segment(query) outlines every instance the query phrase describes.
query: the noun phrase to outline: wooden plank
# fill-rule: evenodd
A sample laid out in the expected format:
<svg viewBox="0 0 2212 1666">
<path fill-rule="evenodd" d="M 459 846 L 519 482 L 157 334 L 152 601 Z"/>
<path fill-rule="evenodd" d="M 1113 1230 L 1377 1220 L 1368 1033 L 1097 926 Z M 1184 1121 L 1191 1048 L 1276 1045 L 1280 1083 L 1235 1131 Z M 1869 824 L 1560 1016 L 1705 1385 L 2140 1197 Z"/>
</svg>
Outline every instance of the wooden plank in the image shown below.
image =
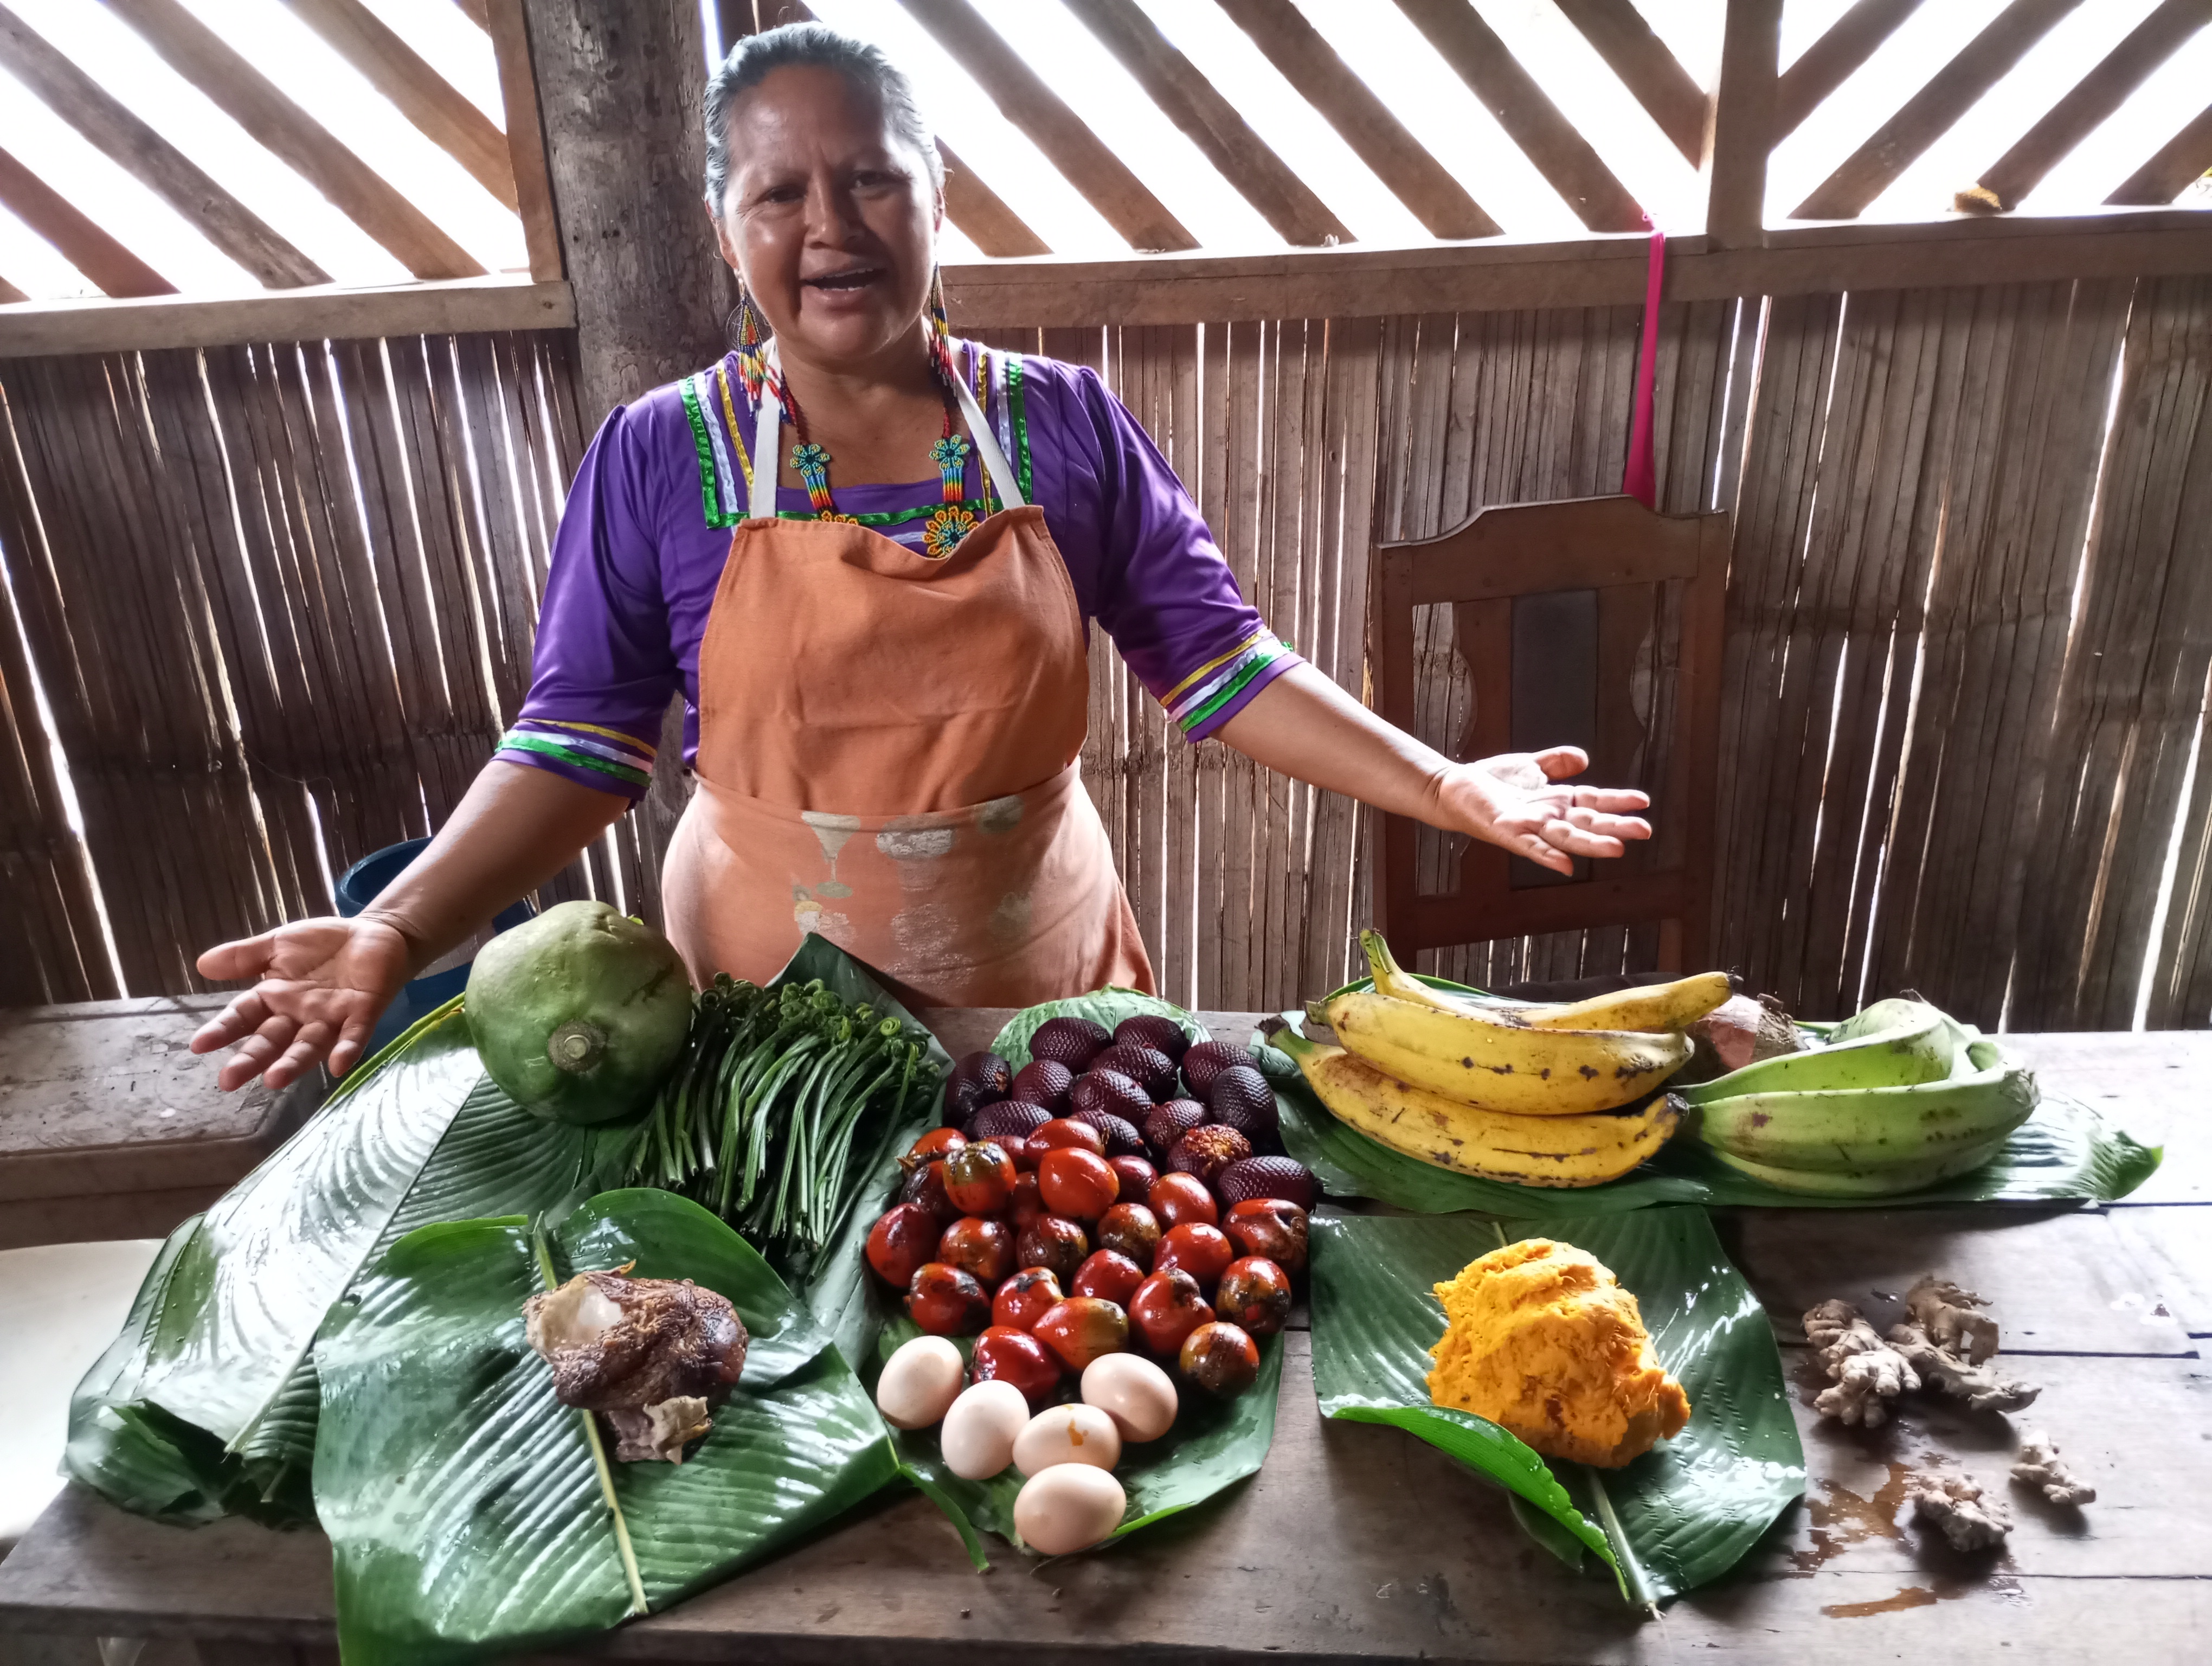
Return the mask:
<svg viewBox="0 0 2212 1666">
<path fill-rule="evenodd" d="M 510 210 L 519 210 L 516 182 L 505 138 L 499 129 L 360 0 L 284 0 L 287 4 L 422 133 L 453 157 L 484 189 Z"/>
<path fill-rule="evenodd" d="M 2148 1034 L 2121 1032 L 2008 1033 L 2002 1044 L 2033 1067 L 2043 1091 L 2063 1093 L 2081 1101 L 2140 1142 L 2165 1149 L 2161 1166 L 2118 1207 L 2212 1203 L 2212 1147 L 2199 1136 L 2203 1118 L 2202 1072 L 2212 1067 L 2212 1031 L 2176 1030 Z"/>
<path fill-rule="evenodd" d="M 2191 184 L 2212 169 L 2212 106 L 2191 119 L 2106 200 L 2109 205 L 2148 206 L 2171 204 Z"/>
<path fill-rule="evenodd" d="M 995 258 L 1032 257 L 1050 254 L 1050 247 L 940 138 L 937 143 L 944 163 L 945 211 L 949 218 L 987 256 Z"/>
<path fill-rule="evenodd" d="M 0 64 L 79 133 L 167 203 L 218 249 L 266 286 L 279 289 L 330 283 L 329 275 L 3 5 L 0 7 Z"/>
<path fill-rule="evenodd" d="M 488 27 L 488 0 L 455 0 L 456 5 L 470 20 L 481 28 Z"/>
<path fill-rule="evenodd" d="M 1444 239 L 1476 239 L 1499 235 L 1502 230 L 1454 176 L 1427 151 L 1374 92 L 1356 76 L 1291 0 L 1217 0 L 1273 64 L 1433 236 Z"/>
<path fill-rule="evenodd" d="M 1067 7 L 1125 67 L 1155 104 L 1285 241 L 1297 247 L 1352 243 L 1354 236 L 1294 171 L 1251 129 L 1248 122 L 1133 0 L 1066 0 Z"/>
<path fill-rule="evenodd" d="M 1955 124 L 1973 103 L 1996 85 L 2047 33 L 2081 4 L 2081 0 L 2014 0 L 1790 214 L 1797 219 L 1851 219 L 1863 212 L 1905 168 Z"/>
<path fill-rule="evenodd" d="M 254 297 L 210 301 L 184 297 L 133 301 L 40 302 L 0 315 L 0 359 L 252 343 L 570 327 L 575 321 L 574 299 L 568 283 L 497 277 L 481 279 L 367 289 L 325 288 L 293 289 Z"/>
<path fill-rule="evenodd" d="M 1791 134 L 1886 42 L 1920 6 L 1923 0 L 1857 0 L 1818 39 L 1781 73 L 1775 93 L 1771 143 L 1778 144 Z"/>
<path fill-rule="evenodd" d="M 105 294 L 112 297 L 142 297 L 176 294 L 174 286 L 65 199 L 11 154 L 0 148 L 0 203 Z"/>
<path fill-rule="evenodd" d="M 944 275 L 956 326 L 1095 327 L 1102 318 L 1137 324 L 1249 320 L 1321 313 L 1363 319 L 1444 308 L 1464 313 L 1642 304 L 1648 268 L 1647 236 L 1374 250 L 1297 251 L 1276 255 L 949 264 Z M 2111 277 L 2163 276 L 2212 271 L 2212 225 L 2203 213 L 2172 210 L 2055 218 L 1964 217 L 1928 225 L 1844 224 L 1771 230 L 1763 248 L 1715 249 L 1702 236 L 1670 240 L 1667 297 L 1671 302 Z"/>
<path fill-rule="evenodd" d="M 1399 0 L 1400 8 L 1474 94 L 1587 228 L 1599 233 L 1637 230 L 1647 223 L 1640 205 L 1467 0 Z"/>
<path fill-rule="evenodd" d="M 27 301 L 29 298 L 27 294 L 6 278 L 3 275 L 0 275 L 0 306 L 9 305 Z"/>
<path fill-rule="evenodd" d="M 1706 227 L 1710 248 L 1756 248 L 1765 241 L 1766 162 L 1784 130 L 1778 126 L 1777 81 L 1781 7 L 1778 0 L 1741 0 L 1727 9 L 1719 79 L 1714 95 Z M 1677 283 L 1670 286 L 1676 300 L 1686 297 Z"/>
<path fill-rule="evenodd" d="M 1711 110 L 1706 94 L 1630 0 L 1559 0 L 1559 7 L 1693 168 L 1703 165 Z"/>
<path fill-rule="evenodd" d="M 2006 212 L 2015 209 L 2054 167 L 2119 109 L 2129 95 L 2212 20 L 2212 0 L 2162 0 L 2160 3 L 1981 176 L 1978 183 Z"/>
<path fill-rule="evenodd" d="M 566 275 L 560 232 L 546 161 L 546 148 L 529 40 L 525 0 L 477 0 L 494 50 L 501 91 L 505 121 L 504 137 L 519 213 L 522 221 L 532 279 L 543 283 L 562 280 Z"/>
<path fill-rule="evenodd" d="M 177 0 L 112 0 L 110 8 L 169 64 L 240 124 L 251 136 L 298 173 L 419 279 L 481 277 L 486 270 L 419 210 Z"/>
<path fill-rule="evenodd" d="M 966 0 L 900 0 L 921 25 L 975 77 L 1006 116 L 1030 139 L 1069 182 L 1134 249 L 1194 250 L 1200 243 Z"/>
</svg>

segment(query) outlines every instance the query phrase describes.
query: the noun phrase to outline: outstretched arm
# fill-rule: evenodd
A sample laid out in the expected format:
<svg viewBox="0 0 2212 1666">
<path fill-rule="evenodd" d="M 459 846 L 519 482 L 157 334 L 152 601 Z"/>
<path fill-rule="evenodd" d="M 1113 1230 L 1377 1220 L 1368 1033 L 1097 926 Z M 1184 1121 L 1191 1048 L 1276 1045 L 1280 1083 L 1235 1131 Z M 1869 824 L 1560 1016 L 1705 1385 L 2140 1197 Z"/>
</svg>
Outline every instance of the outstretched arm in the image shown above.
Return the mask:
<svg viewBox="0 0 2212 1666">
<path fill-rule="evenodd" d="M 1572 857 L 1619 857 L 1625 840 L 1650 838 L 1650 824 L 1632 813 L 1649 806 L 1641 791 L 1563 784 L 1588 766 L 1587 756 L 1573 746 L 1456 763 L 1382 720 L 1311 666 L 1300 664 L 1274 678 L 1218 731 L 1218 738 L 1266 766 L 1323 789 L 1344 793 L 1380 810 L 1484 840 L 1558 872 L 1571 872 Z"/>
<path fill-rule="evenodd" d="M 465 940 L 500 909 L 555 875 L 629 806 L 625 796 L 593 790 L 547 770 L 493 761 L 485 767 L 429 846 L 359 916 L 313 918 L 207 950 L 197 963 L 203 977 L 253 982 L 191 1041 L 195 1054 L 236 1045 L 218 1074 L 221 1088 L 232 1091 L 258 1075 L 271 1089 L 281 1089 L 324 1059 L 339 1076 L 356 1064 L 380 1016 L 406 981 Z"/>
</svg>

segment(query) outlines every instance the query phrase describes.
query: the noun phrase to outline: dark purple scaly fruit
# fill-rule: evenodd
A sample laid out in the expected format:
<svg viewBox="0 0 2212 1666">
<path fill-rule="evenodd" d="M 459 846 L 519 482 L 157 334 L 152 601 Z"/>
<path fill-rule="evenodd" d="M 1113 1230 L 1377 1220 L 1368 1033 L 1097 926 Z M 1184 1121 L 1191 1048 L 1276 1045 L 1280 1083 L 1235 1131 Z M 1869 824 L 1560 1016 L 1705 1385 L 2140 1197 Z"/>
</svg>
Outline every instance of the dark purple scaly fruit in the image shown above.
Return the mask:
<svg viewBox="0 0 2212 1666">
<path fill-rule="evenodd" d="M 1106 1141 L 1106 1157 L 1147 1155 L 1146 1142 L 1137 1125 L 1127 1119 L 1107 1111 L 1093 1110 L 1089 1111 L 1075 1113 L 1075 1118 L 1097 1129 Z"/>
<path fill-rule="evenodd" d="M 1067 1067 L 1052 1060 L 1035 1059 L 1012 1076 L 1008 1097 L 1023 1099 L 1043 1106 L 1056 1115 L 1063 1113 L 1068 1104 L 1069 1091 L 1075 1079 L 1075 1073 Z"/>
<path fill-rule="evenodd" d="M 957 1061 L 947 1079 L 944 1094 L 944 1122 L 949 1126 L 961 1126 L 982 1105 L 1007 1097 L 1014 1073 L 1007 1061 L 988 1050 L 971 1053 Z"/>
<path fill-rule="evenodd" d="M 971 1140 L 1005 1140 L 1024 1138 L 1051 1119 L 1052 1113 L 1043 1107 L 1019 1099 L 1006 1099 L 984 1106 L 978 1111 L 965 1131 Z"/>
<path fill-rule="evenodd" d="M 1171 1062 L 1179 1062 L 1191 1043 L 1181 1023 L 1164 1014 L 1148 1013 L 1134 1015 L 1121 1021 L 1113 1031 L 1113 1041 L 1117 1046 L 1133 1043 L 1150 1047 L 1168 1057 Z"/>
<path fill-rule="evenodd" d="M 1182 1069 L 1194 1097 L 1203 1102 L 1214 1079 L 1223 1071 L 1235 1066 L 1249 1064 L 1249 1055 L 1224 1043 L 1210 1041 L 1195 1044 L 1189 1048 L 1182 1060 Z"/>
<path fill-rule="evenodd" d="M 1207 1110 L 1194 1100 L 1187 1099 L 1172 1099 L 1155 1108 L 1142 1126 L 1146 1140 L 1154 1150 L 1164 1154 L 1184 1133 L 1209 1121 Z"/>
<path fill-rule="evenodd" d="M 1285 1156 L 1250 1157 L 1228 1164 L 1216 1177 L 1212 1183 L 1223 1202 L 1230 1206 L 1256 1198 L 1270 1198 L 1294 1203 L 1303 1209 L 1310 1209 L 1319 1196 L 1320 1188 L 1316 1177 L 1302 1164 Z"/>
<path fill-rule="evenodd" d="M 1174 1096 L 1177 1082 L 1176 1066 L 1167 1055 L 1156 1049 L 1139 1044 L 1117 1043 L 1101 1053 L 1090 1067 L 1091 1072 L 1111 1070 L 1135 1080 L 1154 1101 Z"/>
<path fill-rule="evenodd" d="M 1278 1124 L 1278 1107 L 1272 1085 L 1260 1071 L 1249 1064 L 1238 1064 L 1216 1075 L 1206 1097 L 1212 1120 L 1255 1140 L 1275 1133 Z"/>
<path fill-rule="evenodd" d="M 1251 1158 L 1250 1142 L 1239 1132 L 1218 1124 L 1206 1124 L 1185 1133 L 1169 1151 L 1164 1162 L 1167 1170 L 1193 1175 L 1211 1187 L 1216 1176 L 1231 1165 Z"/>
<path fill-rule="evenodd" d="M 1065 1066 L 1073 1073 L 1080 1075 L 1111 1042 L 1111 1034 L 1103 1026 L 1080 1017 L 1065 1016 L 1050 1019 L 1041 1025 L 1030 1039 L 1030 1050 L 1031 1060 L 1048 1060 Z"/>
<path fill-rule="evenodd" d="M 1150 1115 L 1152 1101 L 1141 1085 L 1129 1077 L 1110 1070 L 1093 1070 L 1077 1079 L 1068 1097 L 1073 1114 L 1081 1119 L 1086 1112 L 1104 1112 L 1136 1124 Z"/>
</svg>

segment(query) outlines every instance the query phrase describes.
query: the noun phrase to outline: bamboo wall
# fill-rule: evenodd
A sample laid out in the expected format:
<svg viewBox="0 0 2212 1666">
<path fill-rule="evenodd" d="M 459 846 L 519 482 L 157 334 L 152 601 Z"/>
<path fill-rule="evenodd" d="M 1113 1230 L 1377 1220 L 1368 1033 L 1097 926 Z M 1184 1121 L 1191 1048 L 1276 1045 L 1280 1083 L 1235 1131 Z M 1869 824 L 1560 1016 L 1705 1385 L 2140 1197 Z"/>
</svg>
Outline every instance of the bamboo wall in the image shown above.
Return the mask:
<svg viewBox="0 0 2212 1666">
<path fill-rule="evenodd" d="M 1661 508 L 1736 511 L 1717 865 L 1722 960 L 1814 1017 L 1910 986 L 1984 1025 L 2124 1028 L 2134 1017 L 2145 945 L 2157 934 L 2148 1022 L 2204 1025 L 2212 1008 L 2212 775 L 2193 766 L 2212 648 L 2212 279 L 2190 278 L 1879 292 L 1668 307 L 1658 364 Z M 131 993 L 188 988 L 191 948 L 325 904 L 325 873 L 441 818 L 519 699 L 546 533 L 577 453 L 566 339 L 520 334 L 0 363 L 0 526 L 19 631 L 0 630 L 7 901 L 25 949 L 0 971 L 0 1000 L 30 1002 L 115 993 L 85 868 L 88 857 Z M 1370 539 L 1432 536 L 1486 503 L 1598 494 L 1618 487 L 1640 316 L 1632 307 L 1000 334 L 998 341 L 1097 366 L 1189 483 L 1249 595 L 1306 657 L 1358 688 Z M 1101 641 L 1085 764 L 1167 993 L 1206 1007 L 1280 1007 L 1338 982 L 1366 909 L 1360 814 L 1212 745 L 1185 747 Z M 1649 939 L 1618 931 L 1447 952 L 1437 968 L 1481 983 L 1650 964 Z M 653 867 L 675 802 L 668 791 L 557 888 L 653 908 Z M 1424 738 L 1448 745 L 1466 719 L 1466 680 L 1441 609 L 1420 626 Z M 70 835 L 21 651 L 35 658 L 85 824 L 83 855 Z M 1664 620 L 1646 694 L 1663 732 Z M 2157 915 L 2179 818 L 2178 877 Z"/>
</svg>

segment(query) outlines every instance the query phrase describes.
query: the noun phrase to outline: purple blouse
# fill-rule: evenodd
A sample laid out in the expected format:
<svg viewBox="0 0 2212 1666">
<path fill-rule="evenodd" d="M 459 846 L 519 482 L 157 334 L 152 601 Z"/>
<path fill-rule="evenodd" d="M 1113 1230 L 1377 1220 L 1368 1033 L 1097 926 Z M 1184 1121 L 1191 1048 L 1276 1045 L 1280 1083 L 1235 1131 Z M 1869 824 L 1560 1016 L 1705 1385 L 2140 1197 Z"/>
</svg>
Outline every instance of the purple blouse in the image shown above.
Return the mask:
<svg viewBox="0 0 2212 1666">
<path fill-rule="evenodd" d="M 643 796 L 668 701 L 680 689 L 685 697 L 684 762 L 696 753 L 699 648 L 735 524 L 746 514 L 753 418 L 732 356 L 610 413 L 586 455 L 556 532 L 527 699 L 495 755 L 506 762 L 545 768 L 598 789 Z M 988 421 L 1066 560 L 1084 617 L 1102 623 L 1135 674 L 1192 741 L 1209 735 L 1297 659 L 1246 603 L 1193 501 L 1141 427 L 1090 368 L 957 344 Z M 944 482 L 838 487 L 831 465 L 837 509 L 918 548 L 927 516 L 944 501 Z M 779 514 L 804 520 L 813 513 L 802 489 L 780 489 Z M 964 498 L 973 506 L 985 490 L 980 462 L 970 454 Z"/>
</svg>

